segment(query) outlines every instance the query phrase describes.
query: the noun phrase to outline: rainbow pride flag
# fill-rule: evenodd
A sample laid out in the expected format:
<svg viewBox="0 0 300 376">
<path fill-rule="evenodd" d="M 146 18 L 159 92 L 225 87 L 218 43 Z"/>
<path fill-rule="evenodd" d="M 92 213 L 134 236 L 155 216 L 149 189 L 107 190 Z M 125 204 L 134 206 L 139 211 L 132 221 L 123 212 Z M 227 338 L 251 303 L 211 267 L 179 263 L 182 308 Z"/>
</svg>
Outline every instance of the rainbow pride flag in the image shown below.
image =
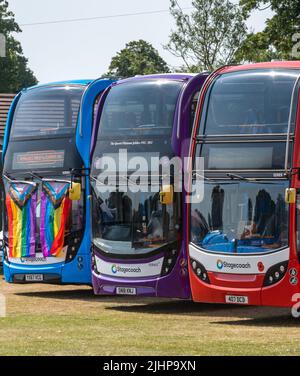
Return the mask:
<svg viewBox="0 0 300 376">
<path fill-rule="evenodd" d="M 58 256 L 63 248 L 64 244 L 65 232 L 69 222 L 72 207 L 72 203 L 68 196 L 70 186 L 69 182 L 52 181 L 48 180 L 42 182 L 41 203 L 41 211 L 40 234 L 41 247 L 44 257 L 53 256 Z"/>
<path fill-rule="evenodd" d="M 6 204 L 8 223 L 8 233 L 9 253 L 10 257 L 17 258 L 35 256 L 36 248 L 36 236 L 35 232 L 36 226 L 37 189 L 38 185 L 32 182 L 5 181 L 6 200 Z"/>
</svg>

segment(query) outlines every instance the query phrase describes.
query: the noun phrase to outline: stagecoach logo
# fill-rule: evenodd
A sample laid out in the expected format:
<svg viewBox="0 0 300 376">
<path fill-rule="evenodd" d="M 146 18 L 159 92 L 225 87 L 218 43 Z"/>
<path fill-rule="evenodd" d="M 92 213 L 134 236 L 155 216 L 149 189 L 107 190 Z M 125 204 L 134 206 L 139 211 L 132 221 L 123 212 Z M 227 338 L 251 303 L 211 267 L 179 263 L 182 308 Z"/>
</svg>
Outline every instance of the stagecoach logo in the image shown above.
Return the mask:
<svg viewBox="0 0 300 376">
<path fill-rule="evenodd" d="M 111 268 L 112 273 L 114 274 L 121 273 L 125 274 L 128 273 L 141 273 L 141 268 L 139 267 L 134 267 L 130 266 L 130 267 L 119 266 L 115 264 L 113 264 Z"/>
<path fill-rule="evenodd" d="M 114 263 L 111 268 L 112 271 L 115 275 L 117 272 L 117 267 Z"/>
<path fill-rule="evenodd" d="M 251 267 L 250 263 L 229 263 L 225 261 L 223 261 L 219 259 L 218 261 L 217 259 L 217 268 L 220 270 L 224 269 L 222 268 L 228 269 L 232 269 L 230 270 L 237 269 L 250 269 Z"/>
</svg>

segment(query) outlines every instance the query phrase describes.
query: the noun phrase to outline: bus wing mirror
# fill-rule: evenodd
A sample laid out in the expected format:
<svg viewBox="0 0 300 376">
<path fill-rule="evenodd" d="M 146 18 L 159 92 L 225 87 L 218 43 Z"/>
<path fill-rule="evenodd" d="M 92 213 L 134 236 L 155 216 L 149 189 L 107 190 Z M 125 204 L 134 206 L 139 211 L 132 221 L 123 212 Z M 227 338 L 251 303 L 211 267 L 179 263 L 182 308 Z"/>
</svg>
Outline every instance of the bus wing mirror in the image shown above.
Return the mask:
<svg viewBox="0 0 300 376">
<path fill-rule="evenodd" d="M 81 194 L 81 184 L 76 182 L 72 182 L 69 191 L 69 196 L 70 200 L 75 201 L 76 201 L 80 200 Z"/>
<path fill-rule="evenodd" d="M 173 197 L 174 193 L 173 186 L 171 185 L 164 185 L 161 190 L 159 194 L 160 194 L 160 203 L 164 205 L 171 205 L 173 202 Z"/>
<path fill-rule="evenodd" d="M 285 202 L 288 204 L 295 204 L 296 202 L 296 189 L 294 188 L 287 188 L 285 192 Z"/>
</svg>

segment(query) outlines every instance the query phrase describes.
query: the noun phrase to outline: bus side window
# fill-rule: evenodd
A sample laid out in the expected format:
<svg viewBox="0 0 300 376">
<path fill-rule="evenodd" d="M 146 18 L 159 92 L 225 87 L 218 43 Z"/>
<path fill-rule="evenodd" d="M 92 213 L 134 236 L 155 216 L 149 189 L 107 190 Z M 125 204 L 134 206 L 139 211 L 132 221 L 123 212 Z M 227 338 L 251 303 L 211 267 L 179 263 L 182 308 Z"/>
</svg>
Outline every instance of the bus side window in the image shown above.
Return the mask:
<svg viewBox="0 0 300 376">
<path fill-rule="evenodd" d="M 191 106 L 190 127 L 190 131 L 192 132 L 194 120 L 196 112 L 198 100 L 199 95 L 200 91 L 198 91 L 194 93 L 192 100 Z"/>
</svg>

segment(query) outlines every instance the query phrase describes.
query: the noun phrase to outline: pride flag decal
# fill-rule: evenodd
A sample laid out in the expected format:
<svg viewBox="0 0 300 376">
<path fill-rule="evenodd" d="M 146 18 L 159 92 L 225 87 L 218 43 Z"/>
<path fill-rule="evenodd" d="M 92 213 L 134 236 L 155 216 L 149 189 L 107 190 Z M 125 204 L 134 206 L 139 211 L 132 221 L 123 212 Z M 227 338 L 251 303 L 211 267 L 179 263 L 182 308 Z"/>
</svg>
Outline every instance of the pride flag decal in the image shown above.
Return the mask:
<svg viewBox="0 0 300 376">
<path fill-rule="evenodd" d="M 48 180 L 42 182 L 41 203 L 41 211 L 40 234 L 41 247 L 44 257 L 53 256 L 59 256 L 60 253 L 64 245 L 65 232 L 68 225 L 68 219 L 70 218 L 72 203 L 68 196 L 70 186 L 69 182 L 52 181 Z"/>
<path fill-rule="evenodd" d="M 37 189 L 38 185 L 35 183 L 29 182 L 5 181 L 7 217 L 8 219 L 8 233 L 9 255 L 14 258 L 29 257 L 35 256 L 36 240 L 35 227 L 36 229 L 36 217 L 37 195 Z"/>
</svg>

